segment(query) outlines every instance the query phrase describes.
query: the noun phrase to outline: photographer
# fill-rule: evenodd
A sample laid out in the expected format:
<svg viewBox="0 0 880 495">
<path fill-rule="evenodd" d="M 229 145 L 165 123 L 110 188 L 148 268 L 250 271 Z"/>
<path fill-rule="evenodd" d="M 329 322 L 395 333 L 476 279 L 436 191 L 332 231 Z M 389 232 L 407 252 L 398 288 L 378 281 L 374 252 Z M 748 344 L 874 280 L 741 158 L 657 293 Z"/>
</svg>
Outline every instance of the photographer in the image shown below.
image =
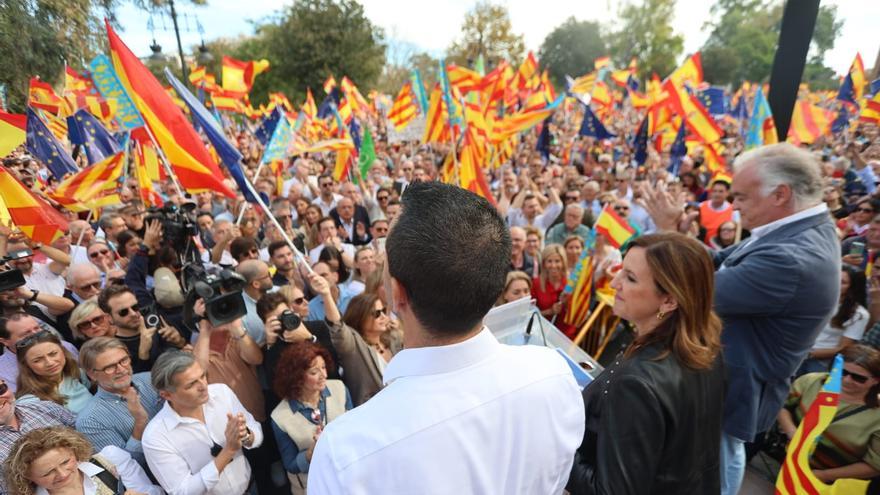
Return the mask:
<svg viewBox="0 0 880 495">
<path fill-rule="evenodd" d="M 322 346 L 331 354 L 334 362 L 339 362 L 337 354 L 330 337 L 330 327 L 322 320 L 304 321 L 301 316 L 291 310 L 282 294 L 275 292 L 266 294 L 257 302 L 257 313 L 264 322 L 266 330 L 266 348 L 263 366 L 268 383 L 273 383 L 275 370 L 281 355 L 287 347 L 305 341 L 314 342 Z M 340 376 L 337 368 L 327 370 L 329 379 L 336 379 Z M 318 284 L 327 283 L 322 277 L 314 276 Z M 270 400 L 274 405 L 278 400 Z"/>
</svg>

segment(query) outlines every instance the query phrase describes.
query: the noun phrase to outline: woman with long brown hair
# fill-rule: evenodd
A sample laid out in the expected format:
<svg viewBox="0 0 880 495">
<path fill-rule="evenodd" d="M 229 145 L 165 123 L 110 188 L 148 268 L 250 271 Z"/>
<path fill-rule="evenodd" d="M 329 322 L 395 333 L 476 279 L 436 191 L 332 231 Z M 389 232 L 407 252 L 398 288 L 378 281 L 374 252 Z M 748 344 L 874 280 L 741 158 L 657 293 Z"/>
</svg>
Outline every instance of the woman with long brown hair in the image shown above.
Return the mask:
<svg viewBox="0 0 880 495">
<path fill-rule="evenodd" d="M 85 374 L 81 372 L 73 355 L 62 346 L 58 336 L 47 330 L 42 330 L 17 342 L 16 351 L 19 367 L 17 390 L 17 396 L 21 402 L 37 399 L 55 402 L 76 413 L 83 409 L 92 396 L 89 390 L 90 384 Z"/>
<path fill-rule="evenodd" d="M 672 233 L 641 236 L 633 240 L 612 286 L 616 291 L 614 313 L 632 324 L 637 332 L 634 342 L 585 389 L 586 427 L 583 442 L 577 453 L 567 489 L 574 495 L 585 493 L 720 493 L 720 471 L 719 462 L 724 392 L 724 374 L 720 346 L 721 322 L 713 311 L 714 267 L 705 247 L 696 240 Z"/>
<path fill-rule="evenodd" d="M 565 310 L 566 306 L 563 294 L 567 281 L 569 268 L 567 262 L 567 258 L 564 248 L 558 244 L 550 244 L 544 248 L 541 254 L 541 267 L 538 276 L 532 279 L 532 295 L 538 308 L 543 316 L 552 320 L 554 324 L 558 328 L 570 338 L 574 338 L 577 328 L 564 322 Z"/>
</svg>

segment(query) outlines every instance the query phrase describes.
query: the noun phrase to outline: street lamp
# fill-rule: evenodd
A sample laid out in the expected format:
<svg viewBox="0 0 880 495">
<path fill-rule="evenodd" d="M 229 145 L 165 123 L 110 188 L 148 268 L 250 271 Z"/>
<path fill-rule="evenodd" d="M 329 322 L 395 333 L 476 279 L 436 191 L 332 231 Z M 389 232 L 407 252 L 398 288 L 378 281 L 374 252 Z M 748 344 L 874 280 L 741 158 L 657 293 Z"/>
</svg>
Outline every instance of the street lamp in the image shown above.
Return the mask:
<svg viewBox="0 0 880 495">
<path fill-rule="evenodd" d="M 161 47 L 154 38 L 150 47 L 152 54 L 147 58 L 152 62 L 158 64 L 163 64 L 166 62 L 166 58 L 162 51 Z"/>
<path fill-rule="evenodd" d="M 213 56 L 205 45 L 203 40 L 201 44 L 198 48 L 197 60 L 200 66 L 206 66 L 214 60 Z"/>
</svg>

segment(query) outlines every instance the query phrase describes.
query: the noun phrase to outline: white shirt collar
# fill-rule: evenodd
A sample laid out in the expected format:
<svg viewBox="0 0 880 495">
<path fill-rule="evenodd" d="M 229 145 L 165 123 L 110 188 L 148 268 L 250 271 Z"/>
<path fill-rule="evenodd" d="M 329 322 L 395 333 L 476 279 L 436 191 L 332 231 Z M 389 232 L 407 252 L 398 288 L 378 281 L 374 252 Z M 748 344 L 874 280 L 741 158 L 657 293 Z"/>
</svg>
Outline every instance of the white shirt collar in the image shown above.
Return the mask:
<svg viewBox="0 0 880 495">
<path fill-rule="evenodd" d="M 401 377 L 439 374 L 446 373 L 472 365 L 487 358 L 500 349 L 500 343 L 486 326 L 479 333 L 465 341 L 450 345 L 405 349 L 396 354 L 388 364 L 383 375 L 383 380 L 386 385 Z"/>
<path fill-rule="evenodd" d="M 827 206 L 823 201 L 817 205 L 761 226 L 751 230 L 751 238 L 756 240 L 784 226 L 806 218 L 828 212 Z"/>
<path fill-rule="evenodd" d="M 105 469 L 97 465 L 90 462 L 81 462 L 77 464 L 79 470 L 83 475 L 83 483 L 84 493 L 88 494 L 96 492 L 97 488 L 91 478 L 99 473 L 104 471 Z M 49 492 L 45 488 L 37 487 L 34 495 L 49 495 Z"/>
</svg>

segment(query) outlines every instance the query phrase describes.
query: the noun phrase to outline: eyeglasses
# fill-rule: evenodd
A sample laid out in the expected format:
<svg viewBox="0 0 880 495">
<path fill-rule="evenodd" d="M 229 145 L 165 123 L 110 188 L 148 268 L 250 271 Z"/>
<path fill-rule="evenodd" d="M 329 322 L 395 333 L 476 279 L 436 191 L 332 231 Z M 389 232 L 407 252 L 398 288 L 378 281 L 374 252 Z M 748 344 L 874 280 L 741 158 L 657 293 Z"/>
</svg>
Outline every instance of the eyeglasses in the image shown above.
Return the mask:
<svg viewBox="0 0 880 495">
<path fill-rule="evenodd" d="M 23 338 L 16 343 L 15 346 L 17 350 L 23 349 L 29 346 L 38 342 L 42 339 L 52 335 L 48 330 L 41 330 Z"/>
<path fill-rule="evenodd" d="M 128 368 L 131 364 L 131 357 L 127 355 L 116 362 L 99 369 L 95 369 L 92 371 L 100 372 L 108 375 L 116 372 L 116 371 L 120 366 L 124 369 Z"/>
<path fill-rule="evenodd" d="M 291 213 L 286 215 L 275 215 L 276 219 L 280 219 L 278 220 L 285 219 L 291 219 L 292 217 Z"/>
<path fill-rule="evenodd" d="M 293 304 L 297 305 L 301 305 L 305 303 L 306 302 L 306 298 L 304 297 L 298 297 L 292 300 Z"/>
<path fill-rule="evenodd" d="M 95 290 L 101 289 L 101 284 L 99 280 L 98 282 L 94 282 L 89 284 L 82 285 L 77 288 L 82 291 L 90 289 L 97 289 Z"/>
<path fill-rule="evenodd" d="M 110 251 L 106 249 L 98 251 L 88 254 L 92 258 L 96 258 L 100 255 L 101 256 L 109 255 Z"/>
<path fill-rule="evenodd" d="M 385 201 L 389 199 L 389 196 L 387 195 L 383 195 L 381 196 L 377 196 L 377 200 L 380 201 Z"/>
<path fill-rule="evenodd" d="M 629 207 L 627 206 L 615 206 L 614 209 L 616 211 L 620 211 L 629 210 Z"/>
<path fill-rule="evenodd" d="M 107 315 L 103 314 L 91 319 L 82 321 L 77 325 L 77 329 L 82 330 L 80 331 L 93 327 L 97 327 L 103 323 Z"/>
<path fill-rule="evenodd" d="M 843 368 L 842 373 L 842 377 L 848 376 L 857 383 L 862 384 L 866 383 L 869 378 L 868 376 L 863 375 L 851 372 Z"/>
<path fill-rule="evenodd" d="M 120 317 L 127 317 L 130 311 L 139 312 L 139 306 L 138 304 L 134 304 L 128 308 L 123 308 L 117 311 L 117 312 Z"/>
<path fill-rule="evenodd" d="M 382 309 L 373 310 L 371 314 L 373 318 L 378 318 L 382 315 L 386 315 L 387 317 L 388 311 L 387 313 L 387 308 L 380 308 Z"/>
<path fill-rule="evenodd" d="M 565 199 L 567 201 L 576 201 L 580 198 L 576 196 L 566 196 Z"/>
<path fill-rule="evenodd" d="M 334 184 L 332 183 L 324 183 L 319 186 L 321 187 L 330 187 Z"/>
<path fill-rule="evenodd" d="M 869 213 L 873 213 L 874 211 L 873 209 L 869 208 L 859 208 L 855 210 L 859 212 Z"/>
</svg>

